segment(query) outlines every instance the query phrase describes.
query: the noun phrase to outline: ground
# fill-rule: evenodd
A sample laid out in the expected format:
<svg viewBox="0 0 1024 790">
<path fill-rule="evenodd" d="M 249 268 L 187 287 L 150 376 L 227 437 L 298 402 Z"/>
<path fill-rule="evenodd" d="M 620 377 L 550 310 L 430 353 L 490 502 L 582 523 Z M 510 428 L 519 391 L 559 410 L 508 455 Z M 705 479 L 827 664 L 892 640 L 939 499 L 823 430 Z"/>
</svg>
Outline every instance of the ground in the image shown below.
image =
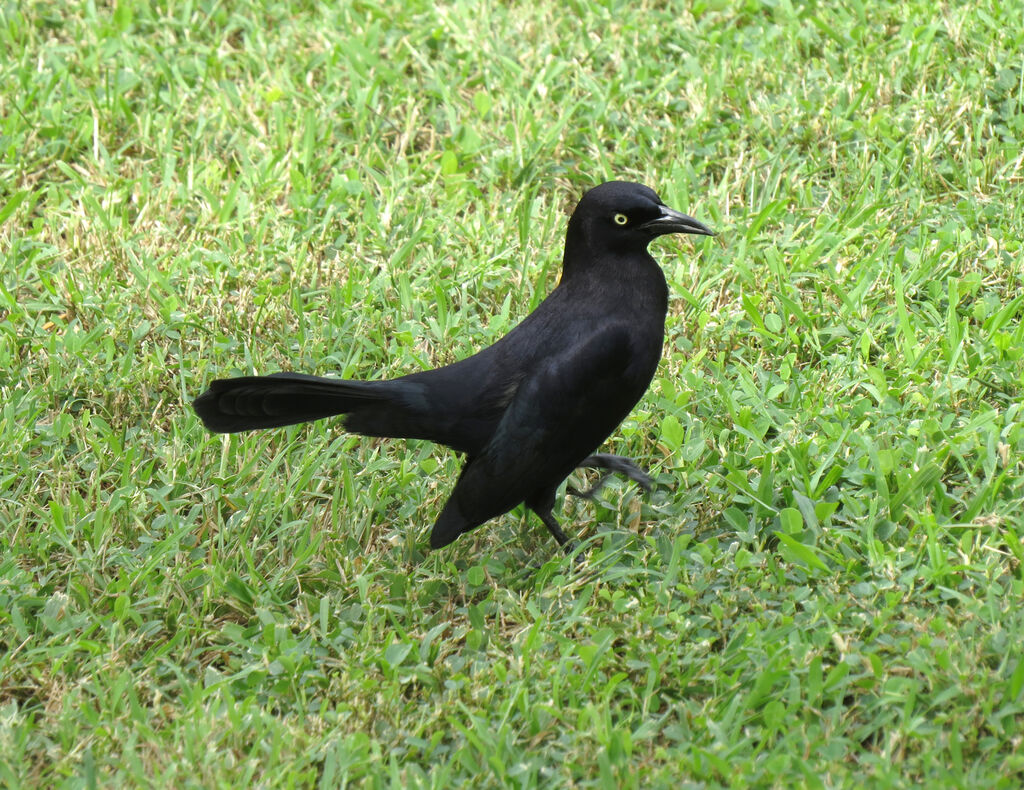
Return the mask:
<svg viewBox="0 0 1024 790">
<path fill-rule="evenodd" d="M 910 0 L 845 9 L 791 2 L 365 3 L 133 2 L 0 5 L 0 669 L 0 773 L 10 786 L 325 787 L 1019 787 L 1024 780 L 1024 609 L 1024 289 L 1023 252 L 1024 31 L 1020 3 L 940 4 Z M 347 436 L 336 421 L 227 438 L 206 433 L 188 405 L 213 377 L 288 369 L 342 376 L 390 376 L 452 361 L 496 340 L 555 285 L 567 212 L 586 188 L 609 178 L 641 181 L 721 233 L 716 239 L 670 238 L 652 244 L 672 290 L 664 359 L 649 393 L 605 448 L 640 459 L 658 479 L 652 496 L 616 481 L 593 503 L 569 501 L 561 515 L 586 552 L 581 567 L 563 557 L 537 519 L 516 510 L 437 553 L 425 550 L 427 532 L 458 473 L 459 459 L 441 447 Z"/>
</svg>

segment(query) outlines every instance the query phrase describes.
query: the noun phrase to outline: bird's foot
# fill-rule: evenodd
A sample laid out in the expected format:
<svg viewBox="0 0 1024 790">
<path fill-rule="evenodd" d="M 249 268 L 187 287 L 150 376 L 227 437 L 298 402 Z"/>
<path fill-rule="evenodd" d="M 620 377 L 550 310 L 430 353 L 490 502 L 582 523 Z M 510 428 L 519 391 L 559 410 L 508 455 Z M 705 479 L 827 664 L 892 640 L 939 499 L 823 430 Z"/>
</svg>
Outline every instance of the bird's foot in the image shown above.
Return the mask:
<svg viewBox="0 0 1024 790">
<path fill-rule="evenodd" d="M 629 458 L 612 454 L 600 453 L 589 456 L 579 463 L 577 468 L 586 469 L 601 469 L 606 470 L 590 488 L 581 490 L 571 486 L 567 487 L 567 493 L 573 496 L 592 500 L 605 484 L 612 473 L 622 474 L 635 482 L 648 493 L 652 490 L 654 479 Z"/>
</svg>

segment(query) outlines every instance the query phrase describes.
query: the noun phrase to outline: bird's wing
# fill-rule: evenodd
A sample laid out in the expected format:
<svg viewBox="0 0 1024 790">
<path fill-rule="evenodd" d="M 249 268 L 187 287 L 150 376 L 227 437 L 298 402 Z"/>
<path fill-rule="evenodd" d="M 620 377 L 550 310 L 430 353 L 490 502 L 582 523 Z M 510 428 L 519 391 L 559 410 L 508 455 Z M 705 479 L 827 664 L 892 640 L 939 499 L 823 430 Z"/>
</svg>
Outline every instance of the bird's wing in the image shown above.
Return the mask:
<svg viewBox="0 0 1024 790">
<path fill-rule="evenodd" d="M 631 334 L 626 326 L 609 326 L 553 354 L 522 380 L 482 453 L 470 458 L 430 537 L 432 547 L 444 546 L 458 536 L 543 490 L 554 488 L 611 433 L 637 401 L 636 388 L 629 386 L 628 368 L 633 357 Z"/>
</svg>

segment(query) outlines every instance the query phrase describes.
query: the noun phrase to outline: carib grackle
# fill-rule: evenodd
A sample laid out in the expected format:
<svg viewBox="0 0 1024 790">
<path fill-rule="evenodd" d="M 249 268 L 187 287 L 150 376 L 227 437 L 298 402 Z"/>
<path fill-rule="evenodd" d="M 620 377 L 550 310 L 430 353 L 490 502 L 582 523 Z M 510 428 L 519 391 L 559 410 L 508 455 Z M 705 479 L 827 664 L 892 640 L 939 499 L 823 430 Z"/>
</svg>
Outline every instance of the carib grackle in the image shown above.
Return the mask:
<svg viewBox="0 0 1024 790">
<path fill-rule="evenodd" d="M 537 514 L 561 546 L 570 545 L 552 511 L 558 486 L 577 467 L 623 473 L 648 490 L 651 479 L 628 458 L 595 452 L 641 398 L 653 376 L 661 354 L 668 297 L 666 278 L 646 248 L 655 237 L 673 233 L 715 235 L 700 221 L 667 207 L 653 190 L 637 183 L 607 182 L 586 192 L 569 218 L 560 283 L 530 315 L 496 343 L 454 364 L 389 380 L 367 381 L 334 379 L 290 372 L 216 380 L 192 404 L 209 430 L 228 433 L 300 423 L 343 414 L 345 430 L 369 436 L 424 439 L 449 446 L 467 457 L 460 475 L 430 534 L 430 546 L 436 549 L 522 503 Z M 568 488 L 569 494 L 590 497 L 604 479 L 587 492 Z"/>
</svg>

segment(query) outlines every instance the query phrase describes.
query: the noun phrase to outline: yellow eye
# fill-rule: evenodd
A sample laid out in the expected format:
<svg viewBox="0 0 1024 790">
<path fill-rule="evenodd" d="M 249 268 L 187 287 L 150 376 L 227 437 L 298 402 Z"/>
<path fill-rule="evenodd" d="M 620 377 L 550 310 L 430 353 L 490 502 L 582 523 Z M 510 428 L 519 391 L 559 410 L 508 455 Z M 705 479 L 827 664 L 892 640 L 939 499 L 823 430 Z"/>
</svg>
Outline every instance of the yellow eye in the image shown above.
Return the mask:
<svg viewBox="0 0 1024 790">
<path fill-rule="evenodd" d="M 620 226 L 625 226 L 628 222 L 628 217 L 621 213 L 616 213 L 613 218 L 615 223 Z"/>
</svg>

